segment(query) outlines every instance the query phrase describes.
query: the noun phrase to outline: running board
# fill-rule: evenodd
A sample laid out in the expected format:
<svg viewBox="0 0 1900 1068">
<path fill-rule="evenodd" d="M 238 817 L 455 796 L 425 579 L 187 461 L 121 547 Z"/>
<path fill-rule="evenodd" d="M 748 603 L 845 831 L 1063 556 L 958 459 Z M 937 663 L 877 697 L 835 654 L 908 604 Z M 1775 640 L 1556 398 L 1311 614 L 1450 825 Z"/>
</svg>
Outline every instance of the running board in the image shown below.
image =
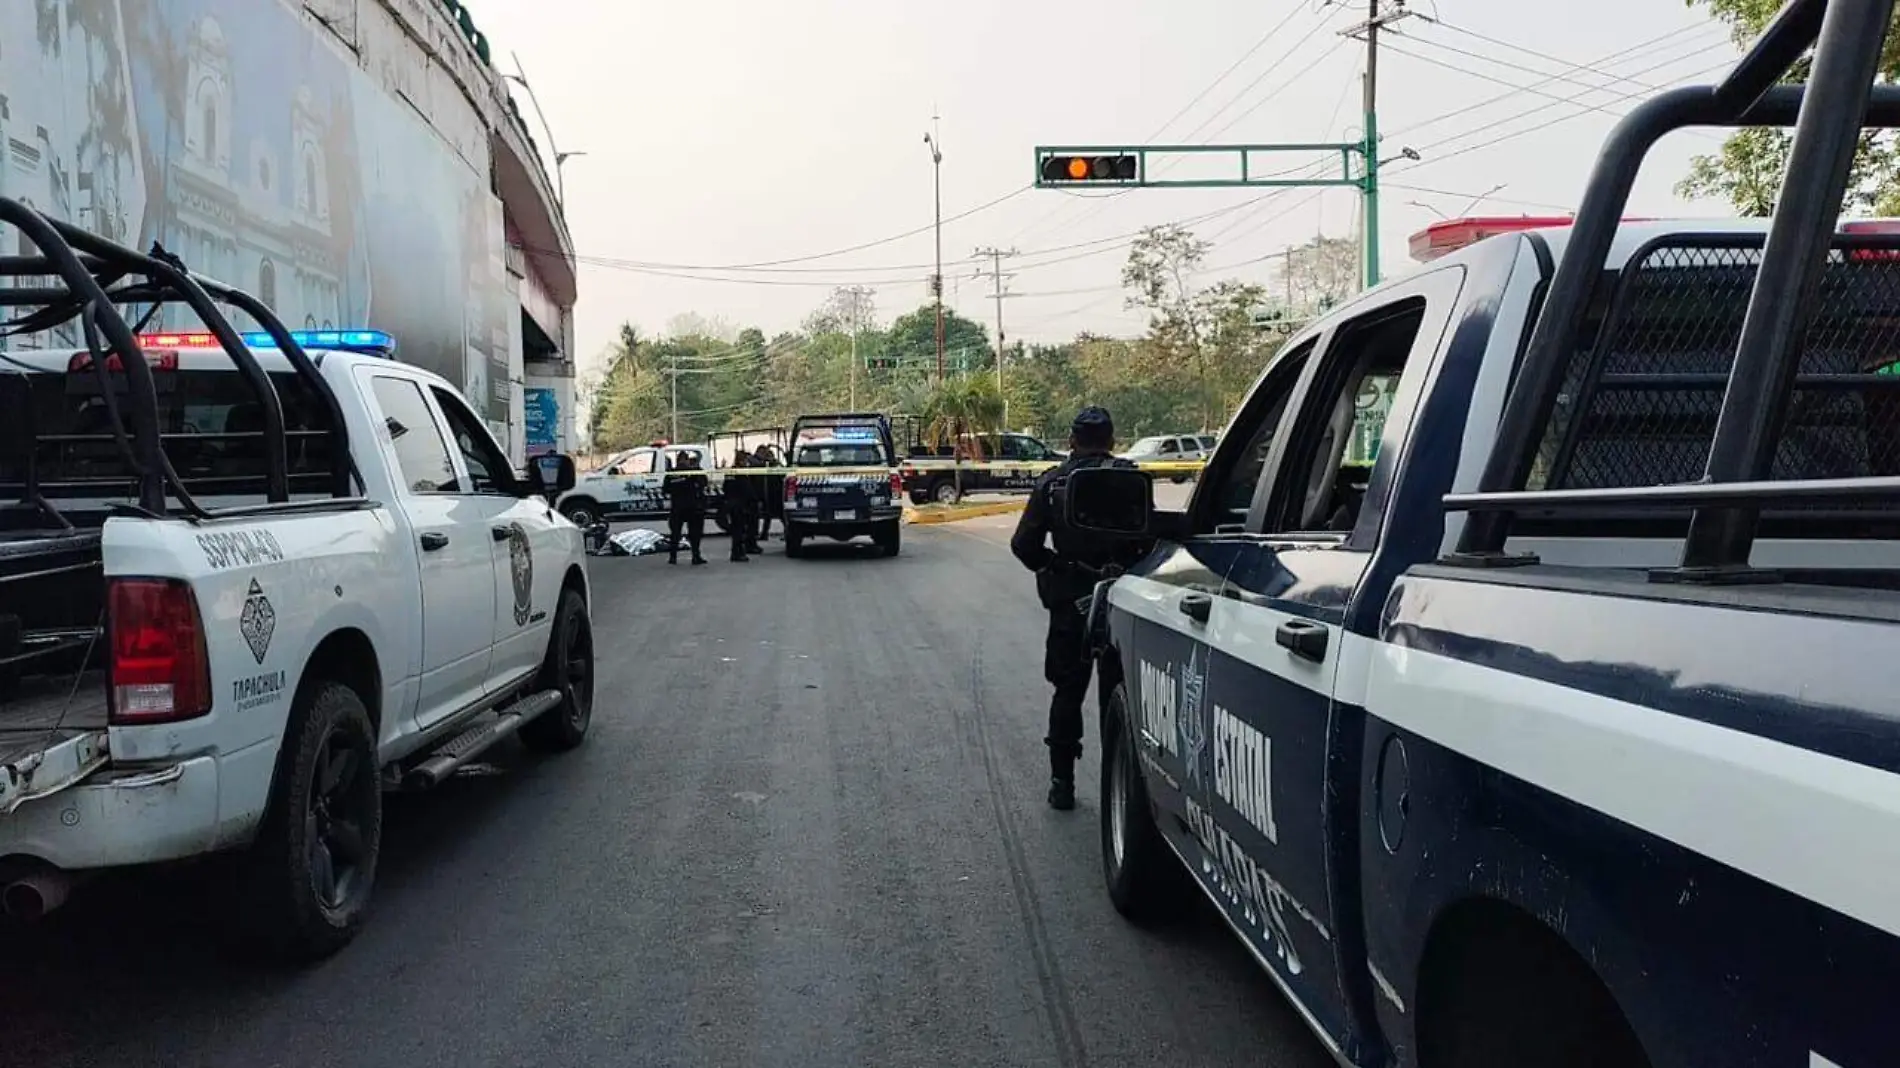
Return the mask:
<svg viewBox="0 0 1900 1068">
<path fill-rule="evenodd" d="M 495 719 L 479 724 L 458 735 L 438 748 L 435 753 L 407 771 L 402 779 L 407 789 L 420 790 L 435 786 L 500 741 L 514 734 L 528 722 L 562 704 L 561 691 L 551 689 L 531 693 L 501 710 Z"/>
</svg>

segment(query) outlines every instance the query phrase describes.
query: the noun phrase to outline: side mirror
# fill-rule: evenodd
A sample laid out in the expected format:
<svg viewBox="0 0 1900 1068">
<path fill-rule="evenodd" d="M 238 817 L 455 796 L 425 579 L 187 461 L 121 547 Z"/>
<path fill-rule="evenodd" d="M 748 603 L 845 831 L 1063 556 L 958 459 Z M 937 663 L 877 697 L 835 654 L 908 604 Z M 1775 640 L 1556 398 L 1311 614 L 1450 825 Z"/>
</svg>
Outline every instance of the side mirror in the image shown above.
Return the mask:
<svg viewBox="0 0 1900 1068">
<path fill-rule="evenodd" d="M 1073 529 L 1114 537 L 1136 539 L 1150 536 L 1154 513 L 1152 477 L 1140 469 L 1104 466 L 1074 470 L 1067 476 L 1063 503 L 1065 519 Z"/>
<path fill-rule="evenodd" d="M 531 494 L 548 498 L 550 503 L 561 494 L 573 489 L 577 479 L 575 466 L 571 457 L 563 454 L 545 454 L 531 459 L 528 468 L 528 488 Z"/>
</svg>

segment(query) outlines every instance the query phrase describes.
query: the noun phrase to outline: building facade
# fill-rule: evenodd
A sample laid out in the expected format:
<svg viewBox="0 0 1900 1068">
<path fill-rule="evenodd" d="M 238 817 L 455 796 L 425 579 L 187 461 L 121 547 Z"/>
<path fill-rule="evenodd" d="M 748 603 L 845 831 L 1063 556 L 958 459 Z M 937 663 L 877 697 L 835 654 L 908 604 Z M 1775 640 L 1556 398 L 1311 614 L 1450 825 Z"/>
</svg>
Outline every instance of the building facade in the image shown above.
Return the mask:
<svg viewBox="0 0 1900 1068">
<path fill-rule="evenodd" d="M 470 13 L 456 0 L 23 0 L 0 5 L 0 193 L 114 239 L 144 247 L 157 241 L 197 272 L 251 290 L 291 327 L 374 327 L 397 337 L 398 356 L 459 383 L 515 458 L 573 447 L 572 312 L 577 293 L 571 240 L 538 151 Z M 12 343 L 68 346 L 79 340 L 70 328 Z M 167 308 L 164 328 L 189 329 L 188 310 Z"/>
</svg>

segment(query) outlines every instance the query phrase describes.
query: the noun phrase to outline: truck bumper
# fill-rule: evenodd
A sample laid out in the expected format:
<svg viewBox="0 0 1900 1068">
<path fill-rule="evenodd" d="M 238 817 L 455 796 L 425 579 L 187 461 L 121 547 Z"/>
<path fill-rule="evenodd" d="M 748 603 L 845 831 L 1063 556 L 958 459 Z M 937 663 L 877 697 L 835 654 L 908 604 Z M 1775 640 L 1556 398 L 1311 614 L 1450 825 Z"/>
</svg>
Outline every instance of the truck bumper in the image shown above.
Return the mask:
<svg viewBox="0 0 1900 1068">
<path fill-rule="evenodd" d="M 209 852 L 220 844 L 219 765 L 216 757 L 206 756 L 161 766 L 133 768 L 108 767 L 80 783 L 53 794 L 26 801 L 9 815 L 0 818 L 0 857 L 26 857 L 66 870 L 127 866 L 179 859 Z"/>
<path fill-rule="evenodd" d="M 794 528 L 807 535 L 844 537 L 873 534 L 894 522 L 900 522 L 902 517 L 902 505 L 869 508 L 866 518 L 848 521 L 829 519 L 816 512 L 788 511 L 783 520 L 787 528 Z"/>
</svg>

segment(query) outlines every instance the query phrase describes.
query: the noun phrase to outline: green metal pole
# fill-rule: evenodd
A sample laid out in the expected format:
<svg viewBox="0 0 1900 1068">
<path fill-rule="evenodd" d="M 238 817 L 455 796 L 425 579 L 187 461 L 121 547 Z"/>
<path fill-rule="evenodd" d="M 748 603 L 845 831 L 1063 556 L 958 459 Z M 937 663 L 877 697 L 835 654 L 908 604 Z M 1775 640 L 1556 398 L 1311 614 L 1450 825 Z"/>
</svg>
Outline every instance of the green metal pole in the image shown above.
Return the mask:
<svg viewBox="0 0 1900 1068">
<path fill-rule="evenodd" d="M 1364 84 L 1363 121 L 1364 140 L 1363 234 L 1365 286 L 1370 289 L 1380 281 L 1378 189 L 1379 148 L 1376 116 L 1378 37 L 1380 22 L 1379 0 L 1369 0 L 1369 19 L 1367 25 L 1367 54 Z"/>
</svg>

